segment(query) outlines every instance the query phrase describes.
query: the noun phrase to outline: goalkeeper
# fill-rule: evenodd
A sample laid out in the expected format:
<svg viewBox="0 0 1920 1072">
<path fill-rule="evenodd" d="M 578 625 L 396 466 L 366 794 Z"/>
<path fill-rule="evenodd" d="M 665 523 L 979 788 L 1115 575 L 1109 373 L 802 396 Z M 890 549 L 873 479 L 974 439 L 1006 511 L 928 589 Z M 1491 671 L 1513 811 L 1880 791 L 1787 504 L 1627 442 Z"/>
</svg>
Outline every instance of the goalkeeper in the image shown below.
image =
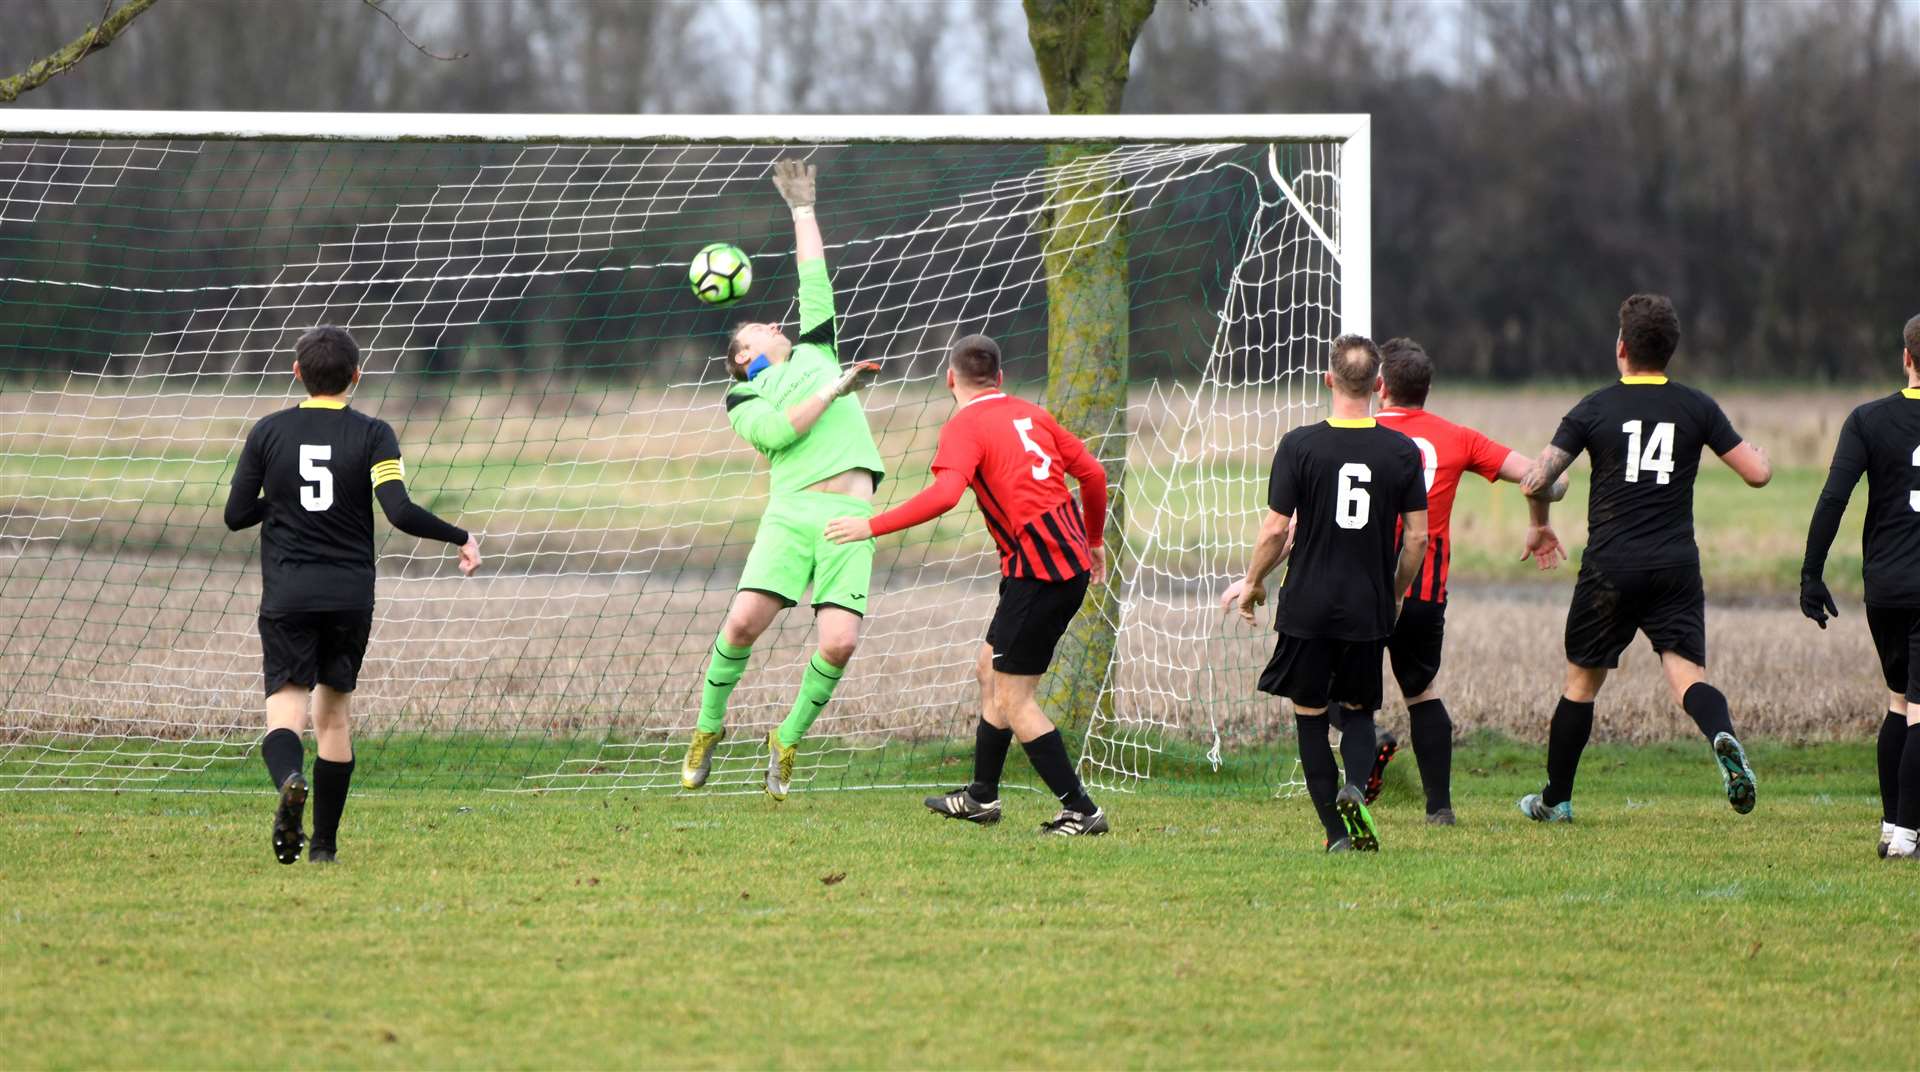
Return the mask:
<svg viewBox="0 0 1920 1072">
<path fill-rule="evenodd" d="M 775 163 L 773 183 L 791 210 L 795 232 L 799 311 L 798 341 L 789 340 L 775 323 L 744 323 L 733 331 L 726 361 L 735 383 L 726 396 L 728 420 L 741 437 L 769 460 L 770 496 L 736 592 L 710 655 L 696 728 L 682 764 L 681 785 L 696 790 L 709 779 L 715 748 L 724 738 L 727 700 L 742 676 L 753 645 L 781 610 L 797 605 L 811 584 L 818 645 L 803 673 L 797 695 L 785 720 L 769 734 L 765 791 L 776 801 L 786 798 L 798 744 L 831 697 L 856 648 L 867 605 L 874 541 L 835 545 L 822 535 L 828 519 L 848 515 L 873 516 L 872 499 L 884 468 L 854 389 L 877 365 L 861 364 L 842 373 L 835 350 L 835 309 L 815 212 L 815 168 L 792 159 Z"/>
</svg>

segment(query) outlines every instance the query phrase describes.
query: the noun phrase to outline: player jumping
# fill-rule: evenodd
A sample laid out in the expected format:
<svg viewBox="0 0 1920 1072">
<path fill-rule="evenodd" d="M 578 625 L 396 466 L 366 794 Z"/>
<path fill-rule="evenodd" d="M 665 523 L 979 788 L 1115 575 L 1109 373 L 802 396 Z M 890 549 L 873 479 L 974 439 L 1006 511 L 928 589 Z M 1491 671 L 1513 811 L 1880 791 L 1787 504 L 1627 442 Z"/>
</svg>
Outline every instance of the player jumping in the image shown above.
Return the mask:
<svg viewBox="0 0 1920 1072">
<path fill-rule="evenodd" d="M 1672 694 L 1712 745 L 1730 805 L 1741 815 L 1754 810 L 1756 781 L 1732 722 L 1725 696 L 1706 681 L 1705 596 L 1693 524 L 1693 490 L 1703 446 L 1711 449 L 1752 488 L 1764 487 L 1772 475 L 1765 452 L 1740 437 L 1717 404 L 1701 390 L 1670 382 L 1665 372 L 1680 338 L 1680 324 L 1669 298 L 1639 293 L 1621 305 L 1615 356 L 1621 380 L 1584 398 L 1569 413 L 1522 483 L 1523 492 L 1536 496 L 1562 474 L 1583 449 L 1590 455 L 1593 470 L 1589 499 L 1589 537 L 1565 626 L 1566 687 L 1551 719 L 1545 788 L 1520 800 L 1519 809 L 1538 822 L 1572 822 L 1571 796 L 1578 762 L 1592 731 L 1595 697 L 1636 631 L 1644 632 L 1661 661 Z"/>
<path fill-rule="evenodd" d="M 1470 471 L 1489 481 L 1521 482 L 1530 468 L 1531 460 L 1473 429 L 1451 423 L 1425 409 L 1433 374 L 1433 362 L 1418 341 L 1399 337 L 1382 345 L 1379 423 L 1411 438 L 1421 455 L 1428 500 L 1429 539 L 1426 554 L 1410 586 L 1402 592 L 1403 603 L 1388 645 L 1389 664 L 1408 709 L 1410 737 L 1426 798 L 1427 822 L 1436 825 L 1454 826 L 1450 781 L 1453 724 L 1436 686 L 1442 657 L 1451 550 L 1450 515 L 1461 476 Z M 1541 570 L 1554 569 L 1566 556 L 1549 522 L 1549 502 L 1563 498 L 1568 484 L 1563 476 L 1552 483 L 1544 501 L 1528 498 L 1530 518 L 1522 559 L 1533 558 Z M 1365 801 L 1371 804 L 1380 791 L 1385 767 L 1398 745 L 1384 730 L 1379 734 L 1372 770 L 1365 787 Z"/>
<path fill-rule="evenodd" d="M 1331 418 L 1287 432 L 1276 450 L 1269 479 L 1268 506 L 1245 579 L 1231 586 L 1221 600 L 1250 623 L 1265 598 L 1264 580 L 1285 556 L 1289 564 L 1276 606 L 1277 644 L 1257 688 L 1293 701 L 1302 767 L 1308 792 L 1326 831 L 1328 852 L 1378 850 L 1378 835 L 1357 778 L 1372 765 L 1375 744 L 1374 715 L 1382 701 L 1382 658 L 1405 592 L 1425 559 L 1428 540 L 1428 501 L 1421 456 L 1413 441 L 1368 417 L 1369 397 L 1379 389 L 1380 354 L 1371 339 L 1348 334 L 1335 340 L 1325 381 L 1333 393 Z M 1326 715 L 1331 703 L 1343 710 L 1342 750 L 1348 783 L 1341 788 Z M 1396 529 L 1403 533 L 1396 566 Z"/>
<path fill-rule="evenodd" d="M 853 511 L 870 517 L 872 496 L 885 471 L 858 399 L 850 397 L 862 376 L 878 367 L 864 363 L 842 373 L 835 349 L 835 312 L 823 241 L 815 214 L 815 168 L 785 159 L 775 164 L 773 183 L 791 211 L 795 232 L 800 322 L 797 343 L 771 323 L 744 323 L 733 331 L 726 361 L 735 384 L 726 395 L 728 420 L 739 435 L 769 460 L 771 494 L 707 668 L 696 730 L 684 758 L 680 781 L 686 789 L 699 789 L 709 778 L 716 746 L 724 739 L 727 701 L 742 675 L 753 645 L 782 610 L 797 605 L 811 584 L 818 646 L 802 676 L 799 693 L 783 723 L 769 733 L 765 790 L 776 802 L 787 798 L 799 742 L 829 701 L 856 648 L 868 598 L 873 552 L 871 541 L 842 547 L 824 540 L 822 530 L 827 520 Z"/>
<path fill-rule="evenodd" d="M 317 753 L 313 771 L 314 816 L 309 861 L 332 864 L 337 855 L 337 832 L 355 766 L 348 713 L 371 630 L 376 587 L 372 505 L 376 498 L 389 522 L 406 534 L 460 546 L 459 570 L 470 575 L 482 561 L 474 538 L 409 500 L 396 434 L 388 424 L 348 408 L 347 392 L 360 378 L 358 345 L 346 330 L 322 325 L 301 335 L 292 371 L 311 396 L 298 406 L 263 417 L 250 430 L 239 458 L 224 513 L 227 528 L 236 532 L 264 522 L 261 544 L 263 586 L 258 621 L 263 658 L 268 730 L 260 750 L 280 799 L 272 824 L 272 847 L 280 864 L 294 864 L 306 839 L 301 827 L 308 790 L 302 734 L 311 706 Z"/>
<path fill-rule="evenodd" d="M 1858 406 L 1843 425 L 1827 479 L 1811 520 L 1801 575 L 1800 609 L 1824 629 L 1828 616 L 1839 614 L 1823 579 L 1826 558 L 1856 484 L 1864 472 L 1868 482 L 1868 502 L 1863 532 L 1863 574 L 1867 621 L 1890 696 L 1878 739 L 1877 767 L 1883 812 L 1878 850 L 1883 857 L 1914 858 L 1920 821 L 1920 734 L 1910 728 L 1920 717 L 1920 492 L 1915 491 L 1914 457 L 1920 448 L 1920 318 L 1905 323 L 1903 361 L 1907 386 L 1899 392 Z"/>
<path fill-rule="evenodd" d="M 941 433 L 932 468 L 934 483 L 905 503 L 874 518 L 848 517 L 833 521 L 825 531 L 835 542 L 866 545 L 872 538 L 930 521 L 954 507 L 969 486 L 1000 552 L 1002 577 L 999 601 L 977 660 L 983 714 L 976 728 L 975 780 L 969 786 L 925 800 L 926 807 L 944 816 L 988 825 L 1001 819 L 999 783 L 1011 739 L 1016 737 L 1063 810 L 1040 829 L 1063 837 L 1107 833 L 1108 818 L 1086 793 L 1059 733 L 1035 699 L 1037 685 L 1090 586 L 1104 577 L 1105 471 L 1079 441 L 1040 406 L 1003 393 L 1000 347 L 984 334 L 959 339 L 950 352 L 947 383 L 958 408 Z M 1083 501 L 1077 509 L 1064 477 L 1077 480 Z"/>
</svg>

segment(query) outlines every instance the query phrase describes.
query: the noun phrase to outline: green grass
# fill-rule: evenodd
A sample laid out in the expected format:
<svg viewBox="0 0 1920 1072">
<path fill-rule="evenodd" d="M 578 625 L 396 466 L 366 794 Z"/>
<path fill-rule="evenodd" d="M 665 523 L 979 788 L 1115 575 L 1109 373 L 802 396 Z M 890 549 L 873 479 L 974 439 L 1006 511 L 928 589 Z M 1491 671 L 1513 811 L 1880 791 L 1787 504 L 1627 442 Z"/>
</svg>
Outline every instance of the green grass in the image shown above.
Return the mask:
<svg viewBox="0 0 1920 1072">
<path fill-rule="evenodd" d="M 379 791 L 530 792 L 542 791 L 674 788 L 685 736 L 650 733 L 640 740 L 599 733 L 424 732 L 357 732 L 354 746 L 361 761 L 356 786 Z M 261 788 L 255 740 L 241 737 L 194 742 L 23 734 L 0 745 L 0 790 L 205 793 L 252 792 Z M 971 775 L 973 738 L 841 738 L 818 736 L 803 743 L 794 785 L 809 790 L 863 789 L 874 786 L 941 786 Z M 1208 796 L 1265 791 L 1289 778 L 1295 764 L 1294 748 L 1271 744 L 1228 749 L 1216 768 L 1204 741 L 1169 735 L 1150 752 L 1129 747 L 1107 760 L 1148 773 L 1157 792 Z M 746 730 L 722 748 L 714 770 L 715 785 L 757 786 L 765 758 L 756 731 Z M 1080 740 L 1069 731 L 1075 755 Z"/>
<path fill-rule="evenodd" d="M 905 792 L 812 793 L 778 808 L 760 799 L 629 794 L 520 797 L 449 791 L 368 793 L 353 800 L 338 867 L 271 863 L 264 796 L 0 794 L 0 1027 L 10 1067 L 1129 1066 L 1909 1066 L 1903 958 L 1920 935 L 1905 918 L 1914 873 L 1874 861 L 1871 753 L 1863 745 L 1759 748 L 1762 809 L 1747 819 L 1730 814 L 1701 745 L 1594 749 L 1583 766 L 1576 827 L 1538 828 L 1513 811 L 1512 798 L 1538 785 L 1539 750 L 1480 740 L 1459 755 L 1459 829 L 1426 828 L 1403 759 L 1382 805 L 1385 853 L 1326 858 L 1305 804 L 1249 793 L 1209 800 L 1162 795 L 1106 796 L 1117 833 L 1094 842 L 1040 841 L 1029 828 L 1049 810 L 1035 793 L 1009 797 L 1010 821 L 987 830 L 940 823 Z"/>
</svg>

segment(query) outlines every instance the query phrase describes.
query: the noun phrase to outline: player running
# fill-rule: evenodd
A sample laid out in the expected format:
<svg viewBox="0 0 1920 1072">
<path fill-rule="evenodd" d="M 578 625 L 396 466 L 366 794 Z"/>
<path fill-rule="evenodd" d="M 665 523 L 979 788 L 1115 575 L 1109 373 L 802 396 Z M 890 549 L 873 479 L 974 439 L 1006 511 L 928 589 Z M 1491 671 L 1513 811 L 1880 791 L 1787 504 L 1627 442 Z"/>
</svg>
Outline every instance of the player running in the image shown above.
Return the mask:
<svg viewBox="0 0 1920 1072">
<path fill-rule="evenodd" d="M 1838 611 L 1823 579 L 1825 561 L 1859 476 L 1868 476 L 1868 502 L 1863 532 L 1863 574 L 1867 621 L 1890 696 L 1878 739 L 1877 764 L 1883 811 L 1878 851 L 1884 857 L 1916 857 L 1916 831 L 1920 829 L 1920 735 L 1910 728 L 1920 717 L 1920 507 L 1920 491 L 1915 491 L 1915 457 L 1920 454 L 1920 315 L 1905 323 L 1903 361 L 1907 386 L 1899 392 L 1858 406 L 1842 426 L 1827 480 L 1811 519 L 1801 577 L 1800 609 L 1823 628 Z"/>
<path fill-rule="evenodd" d="M 1288 698 L 1294 705 L 1301 763 L 1309 793 L 1326 831 L 1328 852 L 1378 850 L 1378 834 L 1356 777 L 1371 766 L 1375 741 L 1374 716 L 1382 701 L 1382 657 L 1404 594 L 1427 555 L 1428 501 L 1420 452 L 1411 440 L 1368 417 L 1369 397 L 1379 389 L 1380 350 L 1365 336 L 1348 335 L 1335 339 L 1326 383 L 1332 391 L 1332 417 L 1287 432 L 1276 450 L 1269 481 L 1268 505 L 1246 577 L 1229 588 L 1221 602 L 1250 623 L 1266 596 L 1264 580 L 1285 556 L 1289 564 L 1275 610 L 1276 648 L 1257 685 L 1261 691 Z M 1342 707 L 1346 784 L 1341 788 L 1326 716 L 1331 703 Z"/>
<path fill-rule="evenodd" d="M 313 769 L 314 827 L 308 858 L 313 864 L 336 861 L 338 828 L 355 766 L 349 727 L 350 700 L 369 640 L 375 596 L 374 499 L 393 526 L 412 536 L 459 545 L 459 569 L 470 575 L 481 562 L 476 539 L 409 500 L 397 437 L 389 424 L 349 408 L 347 392 L 360 378 L 358 345 L 346 330 L 324 325 L 307 331 L 296 342 L 293 372 L 311 395 L 298 406 L 263 417 L 248 431 L 223 515 L 228 528 L 236 532 L 264 522 L 261 540 L 262 593 L 258 619 L 264 671 L 268 730 L 260 749 L 279 799 L 272 826 L 272 847 L 280 864 L 296 863 L 306 838 L 301 826 L 308 792 L 302 734 L 311 706 L 317 753 Z"/>
<path fill-rule="evenodd" d="M 988 825 L 1001 819 L 999 783 L 1011 739 L 1016 737 L 1063 810 L 1041 827 L 1042 833 L 1066 836 L 1100 835 L 1110 830 L 1107 817 L 1085 792 L 1059 732 L 1034 698 L 1037 687 L 1090 585 L 1104 577 L 1105 471 L 1078 440 L 1040 406 L 1003 393 L 1000 347 L 984 334 L 961 338 L 951 349 L 946 381 L 958 408 L 942 430 L 932 468 L 936 480 L 912 499 L 876 517 L 844 517 L 827 525 L 826 536 L 839 543 L 865 544 L 871 538 L 925 523 L 952 509 L 969 486 L 1001 554 L 1000 598 L 977 660 L 983 714 L 976 728 L 975 780 L 969 786 L 925 800 L 926 807 L 947 817 Z M 1077 509 L 1063 477 L 1071 474 L 1079 484 L 1083 503 Z"/>
<path fill-rule="evenodd" d="M 1410 737 L 1425 794 L 1427 821 L 1434 825 L 1454 826 L 1450 781 L 1453 725 L 1436 685 L 1442 657 L 1451 549 L 1450 515 L 1461 476 L 1470 471 L 1489 481 L 1521 482 L 1529 470 L 1531 460 L 1475 430 L 1449 422 L 1425 409 L 1434 370 L 1428 353 L 1417 341 L 1398 337 L 1381 345 L 1381 407 L 1374 415 L 1379 424 L 1410 437 L 1421 454 L 1428 501 L 1429 539 L 1426 554 L 1410 586 L 1402 593 L 1403 603 L 1388 644 L 1389 665 L 1408 709 Z M 1553 482 L 1543 500 L 1528 498 L 1530 518 L 1522 559 L 1533 558 L 1541 570 L 1553 569 L 1566 555 L 1549 522 L 1549 503 L 1563 499 L 1568 484 L 1563 476 Z M 1383 730 L 1379 733 L 1371 772 L 1365 786 L 1365 803 L 1372 804 L 1380 791 L 1385 768 L 1397 748 L 1397 740 Z"/>
<path fill-rule="evenodd" d="M 732 334 L 726 361 L 735 384 L 726 395 L 727 416 L 735 432 L 769 460 L 770 497 L 706 671 L 697 725 L 683 761 L 681 785 L 696 790 L 708 781 L 716 747 L 724 738 L 727 701 L 744 672 L 753 645 L 782 610 L 797 605 L 811 584 L 818 646 L 802 676 L 799 691 L 785 720 L 769 733 L 765 791 L 775 802 L 786 799 L 799 743 L 830 699 L 856 648 L 868 598 L 873 552 L 871 542 L 838 547 L 820 537 L 826 520 L 851 512 L 870 515 L 873 493 L 885 471 L 858 399 L 850 396 L 872 363 L 841 371 L 835 347 L 835 309 L 822 236 L 815 215 L 815 168 L 792 159 L 775 164 L 773 183 L 791 211 L 795 232 L 800 322 L 797 343 L 771 323 L 741 323 Z"/>
<path fill-rule="evenodd" d="M 1673 696 L 1708 739 L 1721 770 L 1727 799 L 1737 813 L 1751 813 L 1756 803 L 1755 777 L 1733 728 L 1726 697 L 1706 681 L 1705 597 L 1693 524 L 1693 490 L 1703 446 L 1711 449 L 1752 488 L 1769 482 L 1772 468 L 1763 450 L 1741 438 L 1717 404 L 1698 389 L 1670 382 L 1665 372 L 1680 338 L 1680 323 L 1669 298 L 1639 293 L 1622 302 L 1615 356 L 1621 380 L 1586 397 L 1571 410 L 1521 485 L 1532 496 L 1558 479 L 1582 450 L 1589 454 L 1593 468 L 1589 499 L 1589 543 L 1582 561 L 1565 628 L 1566 687 L 1551 720 L 1545 788 L 1520 800 L 1520 811 L 1540 822 L 1572 822 L 1571 796 L 1578 762 L 1591 734 L 1595 697 L 1636 631 L 1644 632 L 1660 659 Z"/>
</svg>

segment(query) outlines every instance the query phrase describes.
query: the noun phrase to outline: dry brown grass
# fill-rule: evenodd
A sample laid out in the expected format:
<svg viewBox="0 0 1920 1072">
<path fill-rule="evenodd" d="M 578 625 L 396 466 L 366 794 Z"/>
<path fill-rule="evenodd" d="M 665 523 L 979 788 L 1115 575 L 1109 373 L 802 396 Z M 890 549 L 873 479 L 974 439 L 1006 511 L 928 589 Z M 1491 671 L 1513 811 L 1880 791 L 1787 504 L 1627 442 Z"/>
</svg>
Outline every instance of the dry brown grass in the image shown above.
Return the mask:
<svg viewBox="0 0 1920 1072">
<path fill-rule="evenodd" d="M 1824 632 L 1786 606 L 1714 605 L 1708 611 L 1709 676 L 1727 695 L 1742 734 L 1795 740 L 1861 736 L 1879 724 L 1886 694 L 1858 605 L 1844 607 L 1844 617 Z M 1456 591 L 1449 613 L 1445 664 L 1440 684 L 1453 718 L 1464 730 L 1489 729 L 1531 740 L 1544 740 L 1546 725 L 1564 679 L 1565 663 L 1561 639 L 1572 576 L 1540 592 L 1475 593 L 1469 584 Z M 1637 639 L 1607 683 L 1597 707 L 1596 736 L 1637 742 L 1690 736 L 1695 728 L 1671 697 L 1655 657 L 1643 638 Z"/>
<path fill-rule="evenodd" d="M 590 734 L 616 740 L 652 739 L 689 726 L 713 633 L 732 590 L 726 577 L 671 576 L 383 580 L 381 607 L 355 715 L 365 732 L 479 730 L 541 735 Z M 260 706 L 255 579 L 207 566 L 61 556 L 15 568 L 0 589 L 0 619 L 11 623 L 0 671 L 10 735 L 64 732 L 203 739 L 256 733 Z M 983 558 L 964 571 L 911 571 L 884 578 L 854 671 L 817 732 L 839 736 L 958 737 L 969 727 L 975 703 L 970 666 L 994 597 L 991 563 Z M 1877 719 L 1881 696 L 1869 643 L 1856 612 L 1822 633 L 1785 607 L 1716 606 L 1710 614 L 1712 670 L 1734 705 L 1744 732 L 1799 739 L 1855 735 Z M 1269 739 L 1281 724 L 1279 705 L 1252 696 L 1252 679 L 1271 642 L 1268 633 L 1221 628 L 1205 592 L 1136 603 L 1116 673 L 1122 717 L 1150 717 L 1198 733 L 1212 718 L 1231 742 Z M 1567 574 L 1554 586 L 1481 593 L 1464 585 L 1452 608 L 1443 688 L 1462 732 L 1486 729 L 1537 739 L 1559 688 Z M 1602 700 L 1600 734 L 1639 741 L 1692 732 L 1668 697 L 1651 654 L 1634 647 Z M 788 613 L 761 646 L 735 701 L 740 727 L 767 726 L 783 715 L 810 641 L 810 615 Z"/>
<path fill-rule="evenodd" d="M 480 577 L 383 576 L 379 619 L 355 713 L 364 733 L 464 730 L 602 740 L 608 749 L 665 738 L 690 725 L 710 641 L 733 587 L 723 554 L 700 551 L 714 535 L 697 523 L 647 534 L 655 546 L 606 545 L 622 533 L 611 526 L 580 544 L 535 532 L 528 551 Z M 259 731 L 258 582 L 251 560 L 132 548 L 75 529 L 71 539 L 8 545 L 0 565 L 0 741 L 52 733 L 197 741 L 246 740 Z M 856 667 L 816 732 L 851 739 L 964 737 L 974 713 L 971 661 L 993 599 L 994 563 L 980 540 L 883 553 L 874 611 Z M 552 399 L 519 394 L 381 403 L 406 440 L 446 464 L 538 449 L 570 458 L 665 463 L 710 453 L 752 467 L 709 394 L 645 389 Z M 1284 737 L 1279 705 L 1252 695 L 1252 679 L 1270 644 L 1268 635 L 1222 629 L 1202 588 L 1162 576 L 1139 588 L 1114 676 L 1121 716 L 1161 723 L 1135 739 L 1221 730 L 1230 745 Z M 1868 640 L 1856 612 L 1825 633 L 1811 627 L 1783 600 L 1779 606 L 1716 606 L 1709 616 L 1714 678 L 1725 687 L 1744 733 L 1793 738 L 1860 735 L 1877 720 L 1882 697 Z M 1540 739 L 1563 675 L 1560 636 L 1571 572 L 1544 586 L 1485 591 L 1464 577 L 1456 587 L 1444 688 L 1459 726 Z M 10 452 L 79 454 L 136 444 L 229 443 L 274 402 L 194 396 L 116 400 L 0 395 L 13 423 L 0 436 Z M 1837 424 L 1865 392 L 1826 391 L 1793 396 L 1729 393 L 1721 398 L 1738 426 L 1785 464 L 1822 465 Z M 1600 703 L 1599 735 L 1641 741 L 1693 733 L 1667 695 L 1645 645 L 1635 648 Z M 741 739 L 783 716 L 810 640 L 810 616 L 790 613 L 762 644 L 735 701 Z M 1572 391 L 1436 394 L 1435 409 L 1526 450 L 1546 440 Z M 870 400 L 884 447 L 905 477 L 889 489 L 899 497 L 917 488 L 945 406 L 918 386 Z M 1204 435 L 1265 463 L 1273 398 L 1260 405 L 1212 402 Z M 1135 462 L 1165 463 L 1188 399 L 1139 394 Z M 167 530 L 219 526 L 213 514 L 144 504 Z"/>
</svg>

